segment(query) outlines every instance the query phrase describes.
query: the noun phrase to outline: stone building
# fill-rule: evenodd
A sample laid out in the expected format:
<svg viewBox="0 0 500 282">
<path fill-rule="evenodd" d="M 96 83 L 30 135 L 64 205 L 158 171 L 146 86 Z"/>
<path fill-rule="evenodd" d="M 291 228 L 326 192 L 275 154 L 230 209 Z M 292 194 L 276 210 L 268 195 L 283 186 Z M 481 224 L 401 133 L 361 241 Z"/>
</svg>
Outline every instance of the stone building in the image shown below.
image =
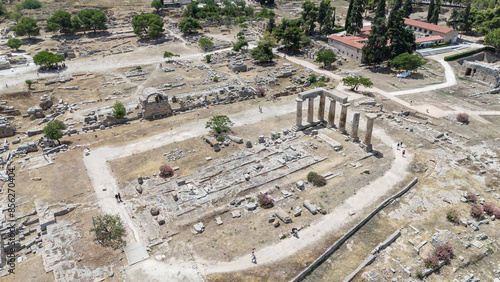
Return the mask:
<svg viewBox="0 0 500 282">
<path fill-rule="evenodd" d="M 142 109 L 142 117 L 145 119 L 155 119 L 164 117 L 172 115 L 172 110 L 171 106 L 168 101 L 168 96 L 164 94 L 161 90 L 154 88 L 150 87 L 145 89 L 139 98 L 140 106 Z"/>
<path fill-rule="evenodd" d="M 500 87 L 500 59 L 492 54 L 485 52 L 473 55 L 457 61 L 462 64 L 462 68 L 459 75 L 461 77 L 479 82 L 480 83 L 491 87 L 496 88 Z"/>
<path fill-rule="evenodd" d="M 247 65 L 241 60 L 237 60 L 239 61 L 233 61 L 228 64 L 229 69 L 230 69 L 234 72 L 246 72 L 248 69 Z"/>
<path fill-rule="evenodd" d="M 458 32 L 450 28 L 406 18 L 405 21 L 406 27 L 412 30 L 415 35 L 415 43 L 417 44 L 417 48 L 427 48 L 434 44 L 445 43 L 443 42 L 455 43 L 458 36 Z M 331 35 L 328 40 L 329 44 L 341 55 L 363 64 L 364 59 L 364 55 L 362 51 L 363 46 L 368 40 L 371 30 L 371 26 L 364 26 L 359 34 L 355 36 L 343 36 Z"/>
</svg>

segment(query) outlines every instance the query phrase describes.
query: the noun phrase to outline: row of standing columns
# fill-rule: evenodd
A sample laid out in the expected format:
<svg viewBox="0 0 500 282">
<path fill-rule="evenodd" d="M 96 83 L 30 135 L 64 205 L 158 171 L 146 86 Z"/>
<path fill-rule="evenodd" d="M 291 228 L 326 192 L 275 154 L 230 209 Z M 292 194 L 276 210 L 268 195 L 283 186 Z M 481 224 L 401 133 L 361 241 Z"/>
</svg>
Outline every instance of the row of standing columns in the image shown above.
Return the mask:
<svg viewBox="0 0 500 282">
<path fill-rule="evenodd" d="M 366 114 L 367 124 L 366 133 L 363 142 L 366 146 L 367 151 L 371 151 L 372 149 L 371 139 L 372 135 L 374 120 L 377 116 L 373 114 Z M 343 134 L 347 133 L 346 130 L 347 110 L 350 105 L 349 103 L 341 103 L 341 109 L 338 130 Z M 329 97 L 330 105 L 327 118 L 327 122 L 330 127 L 334 127 L 336 106 L 336 100 Z M 360 119 L 360 113 L 356 112 L 353 116 L 352 129 L 350 134 L 354 141 L 359 141 L 358 131 Z M 326 96 L 324 95 L 319 95 L 320 99 L 317 118 L 320 122 L 324 121 Z M 297 105 L 296 122 L 296 126 L 300 128 L 302 125 L 302 116 L 303 100 L 299 98 L 296 99 Z M 307 123 L 313 123 L 314 111 L 314 97 L 308 97 Z"/>
</svg>

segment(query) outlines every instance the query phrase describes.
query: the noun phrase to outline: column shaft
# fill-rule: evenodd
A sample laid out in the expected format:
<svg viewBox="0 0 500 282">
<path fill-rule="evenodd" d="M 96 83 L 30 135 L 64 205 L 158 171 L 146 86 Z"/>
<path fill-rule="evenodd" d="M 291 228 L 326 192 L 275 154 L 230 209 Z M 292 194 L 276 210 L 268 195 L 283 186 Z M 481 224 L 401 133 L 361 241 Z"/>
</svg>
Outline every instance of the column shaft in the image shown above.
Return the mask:
<svg viewBox="0 0 500 282">
<path fill-rule="evenodd" d="M 303 101 L 299 99 L 296 99 L 297 104 L 296 117 L 296 126 L 298 127 L 302 126 L 302 105 Z"/>
<path fill-rule="evenodd" d="M 308 98 L 308 112 L 307 121 L 308 123 L 312 123 L 313 121 L 314 103 L 314 98 Z"/>
<path fill-rule="evenodd" d="M 320 95 L 320 99 L 318 111 L 318 120 L 320 121 L 324 121 L 325 103 L 325 95 Z"/>
<path fill-rule="evenodd" d="M 344 104 L 341 104 L 341 109 L 339 125 L 339 130 L 342 134 L 346 133 L 346 125 L 347 113 L 347 109 L 350 104 L 348 103 Z"/>
<path fill-rule="evenodd" d="M 330 104 L 328 116 L 328 124 L 330 127 L 334 127 L 335 116 L 336 104 L 336 100 L 330 99 Z"/>
<path fill-rule="evenodd" d="M 359 140 L 358 131 L 360 118 L 360 114 L 359 112 L 355 112 L 353 116 L 352 127 L 351 138 L 355 139 L 354 140 L 354 141 L 358 141 Z"/>
<path fill-rule="evenodd" d="M 371 152 L 372 151 L 372 147 L 371 140 L 373 128 L 374 121 L 376 117 L 376 115 L 374 114 L 366 114 L 367 120 L 366 134 L 364 139 L 364 143 L 366 146 L 366 150 L 367 152 Z"/>
</svg>

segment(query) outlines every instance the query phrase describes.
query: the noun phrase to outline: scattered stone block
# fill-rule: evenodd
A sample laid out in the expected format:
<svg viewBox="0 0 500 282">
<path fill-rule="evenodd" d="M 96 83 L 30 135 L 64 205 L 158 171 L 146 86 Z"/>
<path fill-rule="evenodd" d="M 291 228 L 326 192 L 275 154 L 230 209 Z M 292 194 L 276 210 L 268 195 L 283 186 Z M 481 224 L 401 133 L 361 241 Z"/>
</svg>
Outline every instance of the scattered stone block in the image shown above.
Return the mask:
<svg viewBox="0 0 500 282">
<path fill-rule="evenodd" d="M 485 245 L 477 240 L 473 240 L 471 243 L 471 245 L 475 246 L 476 248 L 480 249 Z"/>
<path fill-rule="evenodd" d="M 193 225 L 194 228 L 197 233 L 201 233 L 203 232 L 205 228 L 202 222 L 200 222 L 198 223 Z"/>
<path fill-rule="evenodd" d="M 275 215 L 285 223 L 287 224 L 292 222 L 292 219 L 289 217 L 288 217 L 287 213 L 284 212 L 283 209 L 280 208 L 279 207 L 275 213 Z"/>
<path fill-rule="evenodd" d="M 253 146 L 252 142 L 249 140 L 247 142 L 246 140 L 245 147 L 248 148 L 252 148 Z"/>
<path fill-rule="evenodd" d="M 245 206 L 248 211 L 251 211 L 256 209 L 258 205 L 256 202 L 251 202 L 249 203 Z"/>
<path fill-rule="evenodd" d="M 488 237 L 488 235 L 484 233 L 483 233 L 476 235 L 476 239 L 479 240 L 486 240 Z"/>
<path fill-rule="evenodd" d="M 221 217 L 216 217 L 215 220 L 216 218 L 216 222 L 218 225 L 222 225 L 223 223 Z"/>
<path fill-rule="evenodd" d="M 303 204 L 304 207 L 310 211 L 313 215 L 317 214 L 317 209 L 315 205 L 311 204 L 309 200 L 306 200 Z"/>
<path fill-rule="evenodd" d="M 296 182 L 296 187 L 300 190 L 304 190 L 305 188 L 304 182 L 303 181 L 300 181 Z"/>
<path fill-rule="evenodd" d="M 241 212 L 238 210 L 234 210 L 236 211 L 231 212 L 231 214 L 233 218 L 237 218 L 241 217 Z"/>
<path fill-rule="evenodd" d="M 294 212 L 294 216 L 297 217 L 301 215 L 302 211 L 300 207 L 301 206 L 296 206 Z"/>
<path fill-rule="evenodd" d="M 163 216 L 159 215 L 157 219 L 157 221 L 159 225 L 163 225 L 165 224 L 165 220 Z"/>
<path fill-rule="evenodd" d="M 212 160 L 212 157 L 207 157 L 205 158 L 207 162 L 208 161 Z"/>
<path fill-rule="evenodd" d="M 271 215 L 270 216 L 268 220 L 269 223 L 273 223 L 275 220 L 275 215 L 273 214 Z"/>
<path fill-rule="evenodd" d="M 152 216 L 156 216 L 159 215 L 160 211 L 158 207 L 154 206 L 152 206 L 150 212 Z"/>
</svg>

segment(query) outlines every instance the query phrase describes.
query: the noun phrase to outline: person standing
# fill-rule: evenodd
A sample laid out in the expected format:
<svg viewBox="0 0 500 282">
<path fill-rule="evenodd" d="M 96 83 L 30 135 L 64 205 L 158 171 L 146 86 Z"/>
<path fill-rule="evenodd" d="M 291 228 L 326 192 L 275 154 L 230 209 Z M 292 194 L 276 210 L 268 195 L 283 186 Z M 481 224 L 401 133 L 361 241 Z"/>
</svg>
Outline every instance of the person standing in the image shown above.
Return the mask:
<svg viewBox="0 0 500 282">
<path fill-rule="evenodd" d="M 119 194 L 115 194 L 115 198 L 117 201 L 118 202 L 119 202 L 118 195 Z"/>
<path fill-rule="evenodd" d="M 256 264 L 257 263 L 255 253 L 254 254 L 255 248 L 253 248 L 252 251 L 252 261 L 251 262 Z"/>
<path fill-rule="evenodd" d="M 117 194 L 119 202 L 123 202 L 121 198 L 121 197 L 120 193 Z"/>
<path fill-rule="evenodd" d="M 404 158 L 405 156 L 405 150 L 403 148 L 402 155 Z"/>
<path fill-rule="evenodd" d="M 397 143 L 397 150 L 399 150 L 400 144 L 401 143 Z"/>
</svg>

